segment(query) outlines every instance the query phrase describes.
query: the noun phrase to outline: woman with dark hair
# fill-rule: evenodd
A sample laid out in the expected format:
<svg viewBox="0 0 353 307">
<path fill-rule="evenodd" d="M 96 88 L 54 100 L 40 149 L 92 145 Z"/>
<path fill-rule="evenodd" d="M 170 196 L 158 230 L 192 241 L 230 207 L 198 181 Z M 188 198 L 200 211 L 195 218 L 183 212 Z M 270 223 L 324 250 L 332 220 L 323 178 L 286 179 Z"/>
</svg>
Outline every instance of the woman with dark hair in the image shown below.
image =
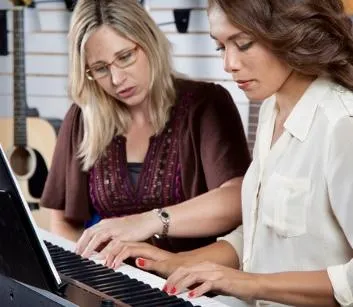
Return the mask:
<svg viewBox="0 0 353 307">
<path fill-rule="evenodd" d="M 210 290 L 239 298 L 257 306 L 291 305 L 300 306 L 353 306 L 353 162 L 353 46 L 352 23 L 345 14 L 341 0 L 258 0 L 246 1 L 210 0 L 208 12 L 211 35 L 222 55 L 225 69 L 250 100 L 264 100 L 260 112 L 257 135 L 252 162 L 244 178 L 242 189 L 242 205 L 243 225 L 211 245 L 187 253 L 173 254 L 145 245 L 126 243 L 124 249 L 106 256 L 109 261 L 114 257 L 121 259 L 127 256 L 140 256 L 136 262 L 140 268 L 156 271 L 164 275 L 170 275 L 164 288 L 168 293 L 175 294 L 195 284 L 195 288 L 189 292 L 190 297 L 198 296 Z"/>
</svg>

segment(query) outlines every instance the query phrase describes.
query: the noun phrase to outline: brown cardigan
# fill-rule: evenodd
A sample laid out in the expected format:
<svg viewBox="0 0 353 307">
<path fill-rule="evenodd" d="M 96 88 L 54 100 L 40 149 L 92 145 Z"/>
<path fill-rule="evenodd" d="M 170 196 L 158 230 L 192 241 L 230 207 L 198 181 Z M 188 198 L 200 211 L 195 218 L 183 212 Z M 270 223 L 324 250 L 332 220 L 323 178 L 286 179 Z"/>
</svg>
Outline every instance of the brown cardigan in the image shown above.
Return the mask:
<svg viewBox="0 0 353 307">
<path fill-rule="evenodd" d="M 250 163 L 250 157 L 240 116 L 236 107 L 229 93 L 222 86 L 209 83 L 186 80 L 176 80 L 177 102 L 184 95 L 192 95 L 194 103 L 190 108 L 186 121 L 182 123 L 180 150 L 182 185 L 185 198 L 189 199 L 215 188 L 231 178 L 244 175 Z M 88 177 L 86 172 L 81 171 L 80 161 L 76 157 L 77 150 L 83 134 L 83 127 L 80 108 L 73 104 L 67 114 L 60 130 L 52 164 L 41 200 L 41 205 L 49 208 L 65 210 L 65 217 L 70 220 L 82 223 L 90 218 L 90 203 L 88 191 Z M 215 240 L 214 238 L 201 242 L 198 246 L 204 245 Z M 185 245 L 183 249 L 189 249 Z"/>
</svg>

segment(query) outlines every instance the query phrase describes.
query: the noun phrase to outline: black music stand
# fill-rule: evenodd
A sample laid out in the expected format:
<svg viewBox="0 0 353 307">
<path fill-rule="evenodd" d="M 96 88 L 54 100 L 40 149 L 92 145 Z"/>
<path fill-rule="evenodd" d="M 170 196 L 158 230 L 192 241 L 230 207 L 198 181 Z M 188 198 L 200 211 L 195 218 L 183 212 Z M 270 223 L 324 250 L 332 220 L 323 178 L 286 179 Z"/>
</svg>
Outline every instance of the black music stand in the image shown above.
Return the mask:
<svg viewBox="0 0 353 307">
<path fill-rule="evenodd" d="M 51 291 L 59 289 L 61 282 L 59 275 L 56 270 L 43 241 L 40 240 L 37 234 L 37 229 L 27 204 L 20 192 L 11 170 L 9 164 L 2 148 L 0 146 L 0 273 L 7 276 L 40 288 Z"/>
<path fill-rule="evenodd" d="M 53 264 L 43 241 L 38 237 L 36 226 L 31 216 L 29 208 L 20 191 L 15 180 L 3 150 L 0 145 L 0 275 L 0 298 L 2 305 L 8 301 L 11 302 L 11 306 L 23 306 L 21 302 L 26 300 L 31 306 L 35 301 L 42 302 L 39 306 L 78 306 L 57 296 L 63 284 Z"/>
</svg>

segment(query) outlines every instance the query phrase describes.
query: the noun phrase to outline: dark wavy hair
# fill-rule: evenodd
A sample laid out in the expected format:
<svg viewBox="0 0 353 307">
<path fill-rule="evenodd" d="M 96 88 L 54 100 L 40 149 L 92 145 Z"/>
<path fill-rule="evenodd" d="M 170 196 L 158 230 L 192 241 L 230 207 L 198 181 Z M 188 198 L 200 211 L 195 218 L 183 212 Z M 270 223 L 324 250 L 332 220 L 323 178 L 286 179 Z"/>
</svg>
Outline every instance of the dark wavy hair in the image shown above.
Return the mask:
<svg viewBox="0 0 353 307">
<path fill-rule="evenodd" d="M 218 0 L 208 0 L 209 7 L 218 6 L 226 15 L 230 23 L 239 28 L 270 49 L 280 59 L 286 62 L 295 70 L 306 75 L 329 77 L 339 84 L 353 91 L 353 45 L 352 20 L 345 14 L 342 0 Z"/>
</svg>

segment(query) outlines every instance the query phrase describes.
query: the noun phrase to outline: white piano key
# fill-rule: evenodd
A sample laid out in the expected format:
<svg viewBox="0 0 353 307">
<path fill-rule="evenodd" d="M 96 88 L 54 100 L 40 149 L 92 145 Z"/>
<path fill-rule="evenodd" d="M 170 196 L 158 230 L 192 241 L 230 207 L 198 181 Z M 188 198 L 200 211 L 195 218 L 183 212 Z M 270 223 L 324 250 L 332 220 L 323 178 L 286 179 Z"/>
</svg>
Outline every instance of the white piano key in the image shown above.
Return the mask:
<svg viewBox="0 0 353 307">
<path fill-rule="evenodd" d="M 165 279 L 150 273 L 131 266 L 123 263 L 116 271 L 127 275 L 131 278 L 134 278 L 147 284 L 154 288 L 162 289 L 165 283 Z M 75 248 L 75 243 L 71 241 L 42 229 L 40 229 L 39 233 L 42 239 L 52 243 L 68 251 L 74 252 Z M 190 302 L 194 305 L 209 307 L 225 307 L 229 306 L 218 301 L 204 296 L 197 298 L 191 299 L 187 297 L 187 292 L 181 294 L 179 294 L 178 297 Z M 97 264 L 103 264 L 103 260 L 97 259 L 93 256 L 94 257 L 89 258 Z"/>
</svg>

